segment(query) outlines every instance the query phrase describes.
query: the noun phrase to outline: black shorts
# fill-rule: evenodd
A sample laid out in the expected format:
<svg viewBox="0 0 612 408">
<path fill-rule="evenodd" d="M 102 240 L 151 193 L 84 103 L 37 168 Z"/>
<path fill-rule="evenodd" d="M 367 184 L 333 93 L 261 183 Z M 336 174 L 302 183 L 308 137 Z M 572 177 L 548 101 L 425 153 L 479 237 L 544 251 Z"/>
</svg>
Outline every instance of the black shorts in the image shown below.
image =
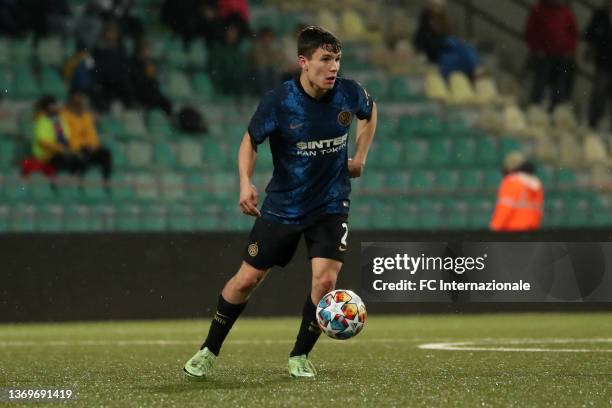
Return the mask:
<svg viewBox="0 0 612 408">
<path fill-rule="evenodd" d="M 256 220 L 249 237 L 249 242 L 245 250 L 243 261 L 258 269 L 265 270 L 277 265 L 283 267 L 292 259 L 303 233 L 307 245 L 308 255 L 310 259 L 317 257 L 332 259 L 343 263 L 347 244 L 348 229 L 347 214 L 328 214 L 310 223 L 302 225 L 284 224 L 265 220 L 260 217 Z"/>
</svg>

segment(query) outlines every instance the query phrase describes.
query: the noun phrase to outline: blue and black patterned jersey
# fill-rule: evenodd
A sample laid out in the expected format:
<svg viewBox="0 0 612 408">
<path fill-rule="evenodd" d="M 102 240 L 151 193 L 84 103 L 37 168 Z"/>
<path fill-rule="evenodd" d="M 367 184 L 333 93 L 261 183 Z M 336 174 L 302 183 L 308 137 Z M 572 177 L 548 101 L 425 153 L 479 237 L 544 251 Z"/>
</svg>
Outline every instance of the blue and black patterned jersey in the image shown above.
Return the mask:
<svg viewBox="0 0 612 408">
<path fill-rule="evenodd" d="M 338 77 L 333 88 L 321 99 L 314 99 L 306 93 L 297 78 L 286 82 L 264 96 L 250 122 L 248 129 L 254 147 L 260 144 L 268 138 L 273 158 L 274 168 L 273 176 L 266 189 L 266 198 L 262 207 L 262 216 L 266 219 L 288 224 L 300 224 L 325 214 L 348 213 L 350 203 L 349 196 L 351 189 L 347 164 L 348 158 L 348 137 L 352 118 L 366 119 L 371 116 L 373 103 L 372 98 L 356 81 Z"/>
</svg>

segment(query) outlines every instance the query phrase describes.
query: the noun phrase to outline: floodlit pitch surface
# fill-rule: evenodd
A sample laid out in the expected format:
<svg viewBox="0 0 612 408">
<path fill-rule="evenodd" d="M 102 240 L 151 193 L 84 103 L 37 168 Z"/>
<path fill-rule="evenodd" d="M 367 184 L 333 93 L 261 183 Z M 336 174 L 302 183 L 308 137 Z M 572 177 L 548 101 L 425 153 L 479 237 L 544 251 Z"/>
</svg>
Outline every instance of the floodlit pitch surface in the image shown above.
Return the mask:
<svg viewBox="0 0 612 408">
<path fill-rule="evenodd" d="M 315 380 L 291 380 L 286 371 L 287 358 L 298 324 L 298 319 L 240 319 L 229 337 L 212 377 L 201 382 L 183 377 L 181 366 L 195 351 L 208 326 L 208 321 L 176 321 L 1 325 L 0 330 L 0 388 L 34 389 L 51 387 L 74 390 L 78 398 L 68 406 L 198 406 L 308 407 L 330 406 L 330 402 L 342 407 L 415 406 L 473 407 L 478 406 L 587 406 L 608 407 L 612 405 L 612 313 L 586 314 L 517 314 L 513 315 L 369 316 L 365 329 L 355 340 L 339 341 L 323 338 L 311 356 L 320 373 Z"/>
</svg>

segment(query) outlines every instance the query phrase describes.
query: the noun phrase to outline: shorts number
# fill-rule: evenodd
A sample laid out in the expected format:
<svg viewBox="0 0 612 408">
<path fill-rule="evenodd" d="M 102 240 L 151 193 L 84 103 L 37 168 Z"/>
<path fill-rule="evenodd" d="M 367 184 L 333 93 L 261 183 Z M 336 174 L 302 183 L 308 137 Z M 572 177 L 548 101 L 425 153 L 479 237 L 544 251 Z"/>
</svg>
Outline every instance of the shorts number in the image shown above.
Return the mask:
<svg viewBox="0 0 612 408">
<path fill-rule="evenodd" d="M 348 225 L 345 221 L 341 224 L 345 231 L 341 239 L 341 245 L 345 247 L 347 247 L 347 241 L 346 241 L 348 234 Z"/>
</svg>

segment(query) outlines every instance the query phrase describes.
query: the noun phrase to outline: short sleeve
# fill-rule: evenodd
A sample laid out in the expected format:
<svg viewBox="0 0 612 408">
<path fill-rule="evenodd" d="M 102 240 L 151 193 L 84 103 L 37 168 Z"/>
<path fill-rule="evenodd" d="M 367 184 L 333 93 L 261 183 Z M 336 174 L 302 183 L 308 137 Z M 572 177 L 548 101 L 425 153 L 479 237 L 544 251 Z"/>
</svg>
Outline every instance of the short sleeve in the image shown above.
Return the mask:
<svg viewBox="0 0 612 408">
<path fill-rule="evenodd" d="M 372 113 L 373 103 L 373 98 L 359 83 L 355 81 L 351 81 L 352 85 L 354 89 L 356 107 L 355 114 L 357 118 L 361 120 L 370 118 Z"/>
<path fill-rule="evenodd" d="M 278 130 L 279 126 L 278 125 L 275 103 L 276 99 L 273 92 L 270 92 L 263 97 L 258 106 L 256 111 L 251 119 L 248 127 L 248 131 L 254 146 L 259 145 Z"/>
</svg>

